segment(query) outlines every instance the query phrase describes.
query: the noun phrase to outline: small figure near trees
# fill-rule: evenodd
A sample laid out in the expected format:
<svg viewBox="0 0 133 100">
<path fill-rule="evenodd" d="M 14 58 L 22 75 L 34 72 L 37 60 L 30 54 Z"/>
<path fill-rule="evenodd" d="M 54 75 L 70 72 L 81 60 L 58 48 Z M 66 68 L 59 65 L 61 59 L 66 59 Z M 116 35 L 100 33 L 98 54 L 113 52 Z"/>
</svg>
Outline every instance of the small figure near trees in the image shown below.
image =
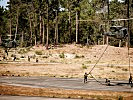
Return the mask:
<svg viewBox="0 0 133 100">
<path fill-rule="evenodd" d="M 84 78 L 84 83 L 87 83 L 87 79 L 88 75 L 85 71 Z"/>
<path fill-rule="evenodd" d="M 14 55 L 14 57 L 13 61 L 17 60 L 16 59 L 16 55 Z"/>
<path fill-rule="evenodd" d="M 3 57 L 3 61 L 6 60 L 6 56 L 4 54 Z"/>
<path fill-rule="evenodd" d="M 30 56 L 28 56 L 28 60 L 30 63 Z"/>
<path fill-rule="evenodd" d="M 131 88 L 133 86 L 132 81 L 132 75 L 130 74 L 129 80 L 129 84 L 131 84 Z"/>
<path fill-rule="evenodd" d="M 8 52 L 7 48 L 5 48 L 5 52 L 7 55 L 8 57 Z"/>
<path fill-rule="evenodd" d="M 36 58 L 36 62 L 38 63 L 38 58 Z"/>
<path fill-rule="evenodd" d="M 107 77 L 105 83 L 107 83 L 107 86 L 110 86 L 110 80 L 108 80 Z"/>
</svg>

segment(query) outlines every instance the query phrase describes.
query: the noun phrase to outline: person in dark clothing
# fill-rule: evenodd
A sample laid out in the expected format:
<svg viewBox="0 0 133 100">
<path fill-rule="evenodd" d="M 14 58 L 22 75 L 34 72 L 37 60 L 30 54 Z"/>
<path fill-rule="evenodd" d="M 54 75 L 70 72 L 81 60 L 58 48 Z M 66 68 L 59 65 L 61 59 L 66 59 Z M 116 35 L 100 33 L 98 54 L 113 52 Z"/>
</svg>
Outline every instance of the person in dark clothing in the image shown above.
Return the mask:
<svg viewBox="0 0 133 100">
<path fill-rule="evenodd" d="M 106 82 L 108 87 L 109 85 L 110 87 L 110 80 L 106 78 L 105 84 Z"/>
<path fill-rule="evenodd" d="M 5 54 L 3 57 L 3 61 L 6 60 Z"/>
<path fill-rule="evenodd" d="M 38 58 L 36 58 L 36 62 L 38 63 Z"/>
<path fill-rule="evenodd" d="M 86 72 L 84 75 L 84 83 L 87 83 L 87 79 L 88 75 Z"/>
<path fill-rule="evenodd" d="M 7 55 L 8 57 L 8 52 L 6 47 L 5 52 Z"/>
<path fill-rule="evenodd" d="M 28 56 L 28 60 L 30 63 L 30 56 Z"/>
<path fill-rule="evenodd" d="M 129 81 L 129 85 L 130 83 L 131 87 L 133 87 L 132 80 L 132 75 L 130 73 Z"/>
<path fill-rule="evenodd" d="M 16 55 L 14 55 L 14 57 L 13 61 L 17 60 L 16 59 Z"/>
<path fill-rule="evenodd" d="M 132 75 L 130 74 L 129 80 L 129 84 L 132 84 Z"/>
</svg>

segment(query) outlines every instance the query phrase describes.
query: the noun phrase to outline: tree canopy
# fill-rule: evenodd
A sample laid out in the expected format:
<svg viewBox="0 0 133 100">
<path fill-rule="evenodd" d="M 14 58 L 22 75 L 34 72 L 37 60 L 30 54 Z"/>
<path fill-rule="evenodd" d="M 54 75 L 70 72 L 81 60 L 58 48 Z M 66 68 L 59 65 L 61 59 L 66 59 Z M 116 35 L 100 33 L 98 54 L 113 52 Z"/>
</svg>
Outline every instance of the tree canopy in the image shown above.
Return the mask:
<svg viewBox="0 0 133 100">
<path fill-rule="evenodd" d="M 66 43 L 71 43 L 76 42 L 76 36 L 78 35 L 78 43 L 85 44 L 89 42 L 89 44 L 97 44 L 101 42 L 102 42 L 102 32 L 106 31 L 108 26 L 106 25 L 109 23 L 105 23 L 105 20 L 107 20 L 109 15 L 109 20 L 114 19 L 127 18 L 127 1 L 121 2 L 117 0 L 112 0 L 109 4 L 107 0 L 10 0 L 8 3 L 8 9 L 4 9 L 3 7 L 0 7 L 0 36 L 1 40 L 4 39 L 9 38 L 13 40 L 14 38 L 19 44 L 19 46 L 31 46 L 39 44 L 47 45 L 51 44 Z M 132 39 L 133 33 L 133 21 L 130 21 L 130 25 L 131 43 L 133 46 L 133 37 Z M 129 7 L 129 11 L 130 17 L 133 17 L 133 8 L 132 6 L 133 4 L 131 0 L 129 0 L 130 4 Z M 119 25 L 127 27 L 128 22 L 121 22 L 112 23 L 115 25 Z M 76 14 L 77 12 L 78 26 L 78 33 L 77 35 L 76 32 Z M 116 39 L 112 39 L 114 40 L 110 43 L 113 44 L 117 44 Z M 104 27 L 101 32 L 101 26 Z M 108 4 L 109 6 L 109 13 L 108 10 Z M 10 37 L 8 36 L 10 33 Z"/>
</svg>

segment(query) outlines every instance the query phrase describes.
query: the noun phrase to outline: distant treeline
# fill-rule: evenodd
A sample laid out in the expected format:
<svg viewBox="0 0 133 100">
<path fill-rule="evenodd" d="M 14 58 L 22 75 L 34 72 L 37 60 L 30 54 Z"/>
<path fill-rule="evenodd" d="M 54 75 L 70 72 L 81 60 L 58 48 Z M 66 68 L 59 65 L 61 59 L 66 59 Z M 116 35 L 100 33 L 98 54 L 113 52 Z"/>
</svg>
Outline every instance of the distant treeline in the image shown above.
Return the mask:
<svg viewBox="0 0 133 100">
<path fill-rule="evenodd" d="M 9 4 L 6 10 L 2 7 L 0 7 L 0 42 L 4 41 L 6 39 L 16 40 L 19 45 L 19 46 L 23 47 L 24 46 L 33 46 L 38 44 L 42 44 L 46 46 L 50 45 L 48 44 L 72 43 L 76 42 L 76 43 L 92 45 L 97 44 L 103 44 L 103 35 L 102 37 L 103 32 L 108 31 L 111 24 L 104 20 L 118 19 L 123 18 L 127 18 L 127 11 L 128 6 L 127 2 L 118 2 L 118 0 L 113 0 L 109 3 L 108 0 L 11 0 L 7 3 Z M 118 46 L 119 42 L 119 40 L 114 38 L 110 38 L 109 40 L 109 44 L 112 45 Z M 133 21 L 130 21 L 130 25 L 131 43 L 133 46 Z M 133 17 L 133 13 L 132 2 L 133 1 L 129 0 L 129 11 L 130 17 Z M 127 21 L 121 21 L 113 23 L 113 25 L 119 25 L 127 27 Z M 124 46 L 126 40 L 122 38 L 122 45 Z M 109 7 L 109 11 L 108 13 L 108 9 Z"/>
</svg>

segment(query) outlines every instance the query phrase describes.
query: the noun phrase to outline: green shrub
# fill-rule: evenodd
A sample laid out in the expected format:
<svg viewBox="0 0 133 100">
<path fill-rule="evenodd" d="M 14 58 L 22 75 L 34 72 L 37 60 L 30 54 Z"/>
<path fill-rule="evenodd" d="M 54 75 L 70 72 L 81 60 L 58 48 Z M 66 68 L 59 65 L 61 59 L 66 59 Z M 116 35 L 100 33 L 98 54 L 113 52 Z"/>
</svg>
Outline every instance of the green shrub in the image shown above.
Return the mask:
<svg viewBox="0 0 133 100">
<path fill-rule="evenodd" d="M 44 56 L 41 58 L 48 58 L 48 56 Z"/>
<path fill-rule="evenodd" d="M 52 60 L 49 61 L 52 63 L 56 63 L 56 61 Z"/>
<path fill-rule="evenodd" d="M 16 55 L 12 54 L 11 53 L 11 57 L 14 57 Z"/>
<path fill-rule="evenodd" d="M 121 69 L 124 71 L 128 71 L 129 70 L 125 68 Z"/>
<path fill-rule="evenodd" d="M 84 63 L 90 64 L 91 62 L 92 61 L 87 61 Z"/>
<path fill-rule="evenodd" d="M 82 68 L 85 69 L 87 69 L 87 66 L 83 64 L 82 63 Z"/>
<path fill-rule="evenodd" d="M 61 58 L 65 58 L 65 57 L 64 53 L 62 53 L 58 56 Z"/>
<path fill-rule="evenodd" d="M 111 72 L 116 72 L 114 70 Z"/>
<path fill-rule="evenodd" d="M 19 57 L 22 58 L 26 58 L 23 56 Z"/>
<path fill-rule="evenodd" d="M 42 51 L 36 51 L 34 52 L 38 55 L 42 55 Z"/>
<path fill-rule="evenodd" d="M 28 53 L 27 52 L 27 50 L 25 49 L 21 49 L 17 52 L 20 54 Z"/>
<path fill-rule="evenodd" d="M 16 58 L 16 60 L 20 60 L 20 58 Z"/>
<path fill-rule="evenodd" d="M 123 100 L 123 97 L 122 96 L 118 96 L 118 100 Z"/>
<path fill-rule="evenodd" d="M 79 56 L 79 55 L 76 54 L 75 58 L 84 58 L 84 55 Z"/>
</svg>

